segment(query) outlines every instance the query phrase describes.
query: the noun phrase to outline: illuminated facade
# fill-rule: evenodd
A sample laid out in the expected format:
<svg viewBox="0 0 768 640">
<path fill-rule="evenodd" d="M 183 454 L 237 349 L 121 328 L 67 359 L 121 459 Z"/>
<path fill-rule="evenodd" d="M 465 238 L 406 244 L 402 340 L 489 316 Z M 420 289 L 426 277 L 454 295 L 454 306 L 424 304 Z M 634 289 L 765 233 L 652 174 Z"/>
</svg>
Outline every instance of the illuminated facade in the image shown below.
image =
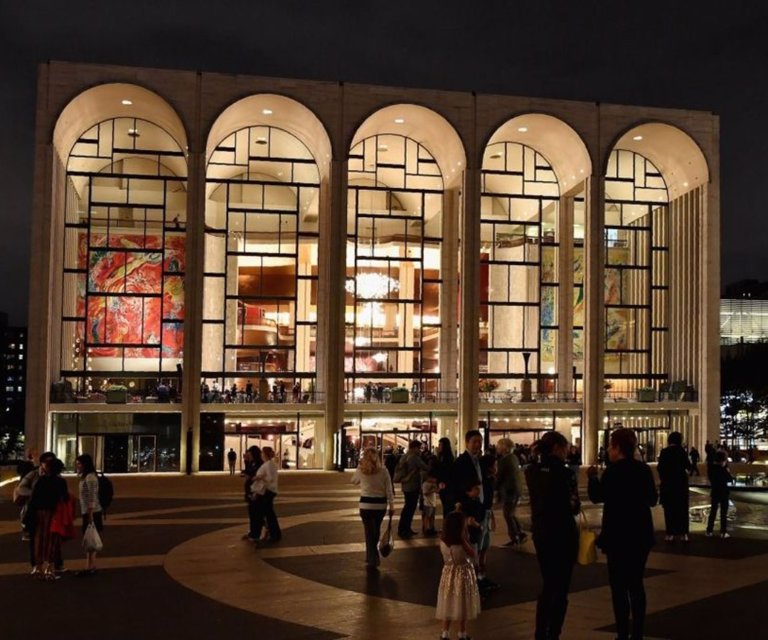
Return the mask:
<svg viewBox="0 0 768 640">
<path fill-rule="evenodd" d="M 370 444 L 385 450 L 417 437 L 428 443 L 480 426 L 490 444 L 503 435 L 529 442 L 547 429 L 559 429 L 593 460 L 604 433 L 619 425 L 636 427 L 650 452 L 675 427 L 697 444 L 717 433 L 719 248 L 718 119 L 709 113 L 213 74 L 50 63 L 40 69 L 30 318 L 28 422 L 33 447 L 53 447 L 68 464 L 81 451 L 93 452 L 99 465 L 112 472 L 215 470 L 223 468 L 225 453 L 255 444 L 275 446 L 283 468 L 323 468 L 353 464 L 360 447 Z"/>
</svg>

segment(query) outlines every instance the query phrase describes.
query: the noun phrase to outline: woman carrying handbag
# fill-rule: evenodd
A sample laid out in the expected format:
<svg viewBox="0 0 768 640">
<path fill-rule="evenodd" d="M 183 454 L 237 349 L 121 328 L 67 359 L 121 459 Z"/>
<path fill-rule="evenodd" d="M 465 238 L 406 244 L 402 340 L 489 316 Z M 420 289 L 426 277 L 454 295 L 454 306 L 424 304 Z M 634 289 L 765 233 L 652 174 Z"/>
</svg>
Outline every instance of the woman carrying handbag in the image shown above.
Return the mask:
<svg viewBox="0 0 768 640">
<path fill-rule="evenodd" d="M 366 549 L 366 567 L 373 570 L 380 565 L 380 559 L 378 547 L 381 533 L 381 525 L 389 507 L 390 523 L 394 510 L 394 497 L 392 481 L 388 472 L 382 465 L 378 452 L 373 448 L 367 448 L 363 454 L 351 482 L 360 486 L 360 493 L 359 510 L 364 529 Z M 384 550 L 387 540 L 381 549 Z"/>
<path fill-rule="evenodd" d="M 76 458 L 76 471 L 80 478 L 79 487 L 79 494 L 82 519 L 83 547 L 86 554 L 86 568 L 75 575 L 81 577 L 96 575 L 96 555 L 103 547 L 100 535 L 103 530 L 103 517 L 102 508 L 99 499 L 99 485 L 95 467 L 92 457 L 88 454 L 82 454 Z"/>
</svg>

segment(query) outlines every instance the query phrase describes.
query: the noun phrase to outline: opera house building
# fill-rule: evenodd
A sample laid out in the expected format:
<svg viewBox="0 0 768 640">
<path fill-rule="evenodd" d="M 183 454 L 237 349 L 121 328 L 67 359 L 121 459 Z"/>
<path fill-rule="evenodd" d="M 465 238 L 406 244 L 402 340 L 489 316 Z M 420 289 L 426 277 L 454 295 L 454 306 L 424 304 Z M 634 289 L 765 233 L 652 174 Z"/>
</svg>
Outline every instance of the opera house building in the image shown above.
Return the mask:
<svg viewBox="0 0 768 640">
<path fill-rule="evenodd" d="M 636 428 L 646 458 L 652 461 L 672 429 L 696 446 L 719 435 L 719 122 L 708 112 L 289 79 L 51 62 L 39 67 L 29 322 L 27 440 L 33 450 L 53 449 L 71 469 L 76 454 L 89 451 L 107 473 L 221 471 L 231 448 L 240 456 L 250 445 L 273 446 L 284 469 L 330 469 L 354 466 L 363 446 L 392 450 L 416 438 L 433 447 L 443 435 L 458 443 L 467 429 L 480 428 L 489 446 L 503 436 L 526 445 L 554 428 L 580 448 L 585 462 L 593 461 L 612 428 Z"/>
</svg>

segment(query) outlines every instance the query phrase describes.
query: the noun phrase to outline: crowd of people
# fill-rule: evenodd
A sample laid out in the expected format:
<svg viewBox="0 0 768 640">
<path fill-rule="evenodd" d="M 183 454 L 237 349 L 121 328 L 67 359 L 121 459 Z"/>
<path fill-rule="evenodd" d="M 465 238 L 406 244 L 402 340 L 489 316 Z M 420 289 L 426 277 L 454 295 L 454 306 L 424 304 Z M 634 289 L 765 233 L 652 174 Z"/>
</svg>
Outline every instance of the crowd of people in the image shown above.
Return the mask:
<svg viewBox="0 0 768 640">
<path fill-rule="evenodd" d="M 419 534 L 412 528 L 415 512 L 421 504 L 423 536 L 438 536 L 444 564 L 438 591 L 437 616 L 442 622 L 441 638 L 449 638 L 452 624 L 458 625 L 459 638 L 467 638 L 467 622 L 479 615 L 483 595 L 500 587 L 489 576 L 487 553 L 495 526 L 494 507 L 502 512 L 509 540 L 502 546 L 513 547 L 528 539 L 515 513 L 526 484 L 530 500 L 532 537 L 543 586 L 537 602 L 535 639 L 559 639 L 566 616 L 571 578 L 579 547 L 578 515 L 583 514 L 578 485 L 580 452 L 559 432 L 549 432 L 532 446 L 519 446 L 504 438 L 483 455 L 483 439 L 479 430 L 466 433 L 464 452 L 455 457 L 449 439 L 442 438 L 433 454 L 419 441 L 410 442 L 407 451 L 388 450 L 382 455 L 372 447 L 364 451 L 352 481 L 360 487 L 360 514 L 365 532 L 366 566 L 375 571 L 381 562 L 378 550 L 384 517 L 393 515 L 395 490 L 402 491 L 403 505 L 396 534 L 404 540 Z M 663 508 L 667 540 L 689 542 L 688 483 L 692 464 L 689 450 L 684 448 L 681 433 L 672 433 L 658 460 L 659 487 L 649 466 L 642 460 L 634 430 L 621 428 L 611 433 L 600 465 L 587 469 L 589 500 L 603 506 L 602 524 L 596 545 L 605 553 L 618 639 L 643 638 L 646 604 L 643 577 L 648 556 L 655 541 L 652 508 L 660 501 Z M 727 469 L 727 453 L 713 445 L 706 450 L 707 473 L 711 484 L 712 504 L 706 534 L 711 537 L 719 508 L 722 538 L 727 538 L 728 487 L 732 479 Z M 442 511 L 442 532 L 436 530 L 435 515 L 438 505 Z"/>
<path fill-rule="evenodd" d="M 315 391 L 314 382 L 310 381 L 308 390 L 303 388 L 301 382 L 297 380 L 289 387 L 285 381 L 278 380 L 270 386 L 266 380 L 261 381 L 257 387 L 250 381 L 244 385 L 238 386 L 236 382 L 230 386 L 220 390 L 218 383 L 214 381 L 211 386 L 207 382 L 203 382 L 200 387 L 200 398 L 202 403 L 243 404 L 248 403 L 306 403 L 315 400 Z"/>
<path fill-rule="evenodd" d="M 85 569 L 77 572 L 77 576 L 92 576 L 97 573 L 96 556 L 101 547 L 101 535 L 104 525 L 103 511 L 99 495 L 99 481 L 92 457 L 88 453 L 78 456 L 75 463 L 78 477 L 78 496 L 71 494 L 62 473 L 65 465 L 51 452 L 45 452 L 39 458 L 39 467 L 30 460 L 25 468 L 20 470 L 21 479 L 14 491 L 14 503 L 21 507 L 22 541 L 28 543 L 32 577 L 52 581 L 59 580 L 67 570 L 63 565 L 62 544 L 76 537 L 75 520 L 75 503 L 79 503 L 82 525 L 81 530 L 85 543 L 83 547 L 86 557 Z M 97 544 L 91 542 L 93 538 Z"/>
</svg>

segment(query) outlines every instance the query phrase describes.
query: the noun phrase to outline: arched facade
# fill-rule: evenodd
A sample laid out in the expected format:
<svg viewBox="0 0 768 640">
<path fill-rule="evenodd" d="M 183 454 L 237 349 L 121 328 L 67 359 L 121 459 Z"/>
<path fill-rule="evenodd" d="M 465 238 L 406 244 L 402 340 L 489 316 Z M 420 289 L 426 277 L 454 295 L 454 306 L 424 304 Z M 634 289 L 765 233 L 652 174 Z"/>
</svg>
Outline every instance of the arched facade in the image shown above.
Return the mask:
<svg viewBox="0 0 768 640">
<path fill-rule="evenodd" d="M 433 446 L 442 434 L 459 443 L 466 429 L 481 427 L 489 445 L 503 435 L 525 444 L 550 428 L 562 431 L 592 461 L 603 436 L 618 425 L 636 427 L 650 455 L 669 429 L 680 428 L 691 443 L 716 438 L 718 245 L 717 120 L 711 114 L 302 81 L 51 64 L 40 77 L 47 96 L 39 117 L 34 247 L 30 309 L 29 416 L 46 426 L 29 434 L 33 447 L 53 447 L 65 460 L 89 450 L 108 471 L 215 470 L 224 468 L 224 451 L 271 444 L 285 469 L 353 467 L 362 447 L 396 448 L 415 438 Z"/>
</svg>

